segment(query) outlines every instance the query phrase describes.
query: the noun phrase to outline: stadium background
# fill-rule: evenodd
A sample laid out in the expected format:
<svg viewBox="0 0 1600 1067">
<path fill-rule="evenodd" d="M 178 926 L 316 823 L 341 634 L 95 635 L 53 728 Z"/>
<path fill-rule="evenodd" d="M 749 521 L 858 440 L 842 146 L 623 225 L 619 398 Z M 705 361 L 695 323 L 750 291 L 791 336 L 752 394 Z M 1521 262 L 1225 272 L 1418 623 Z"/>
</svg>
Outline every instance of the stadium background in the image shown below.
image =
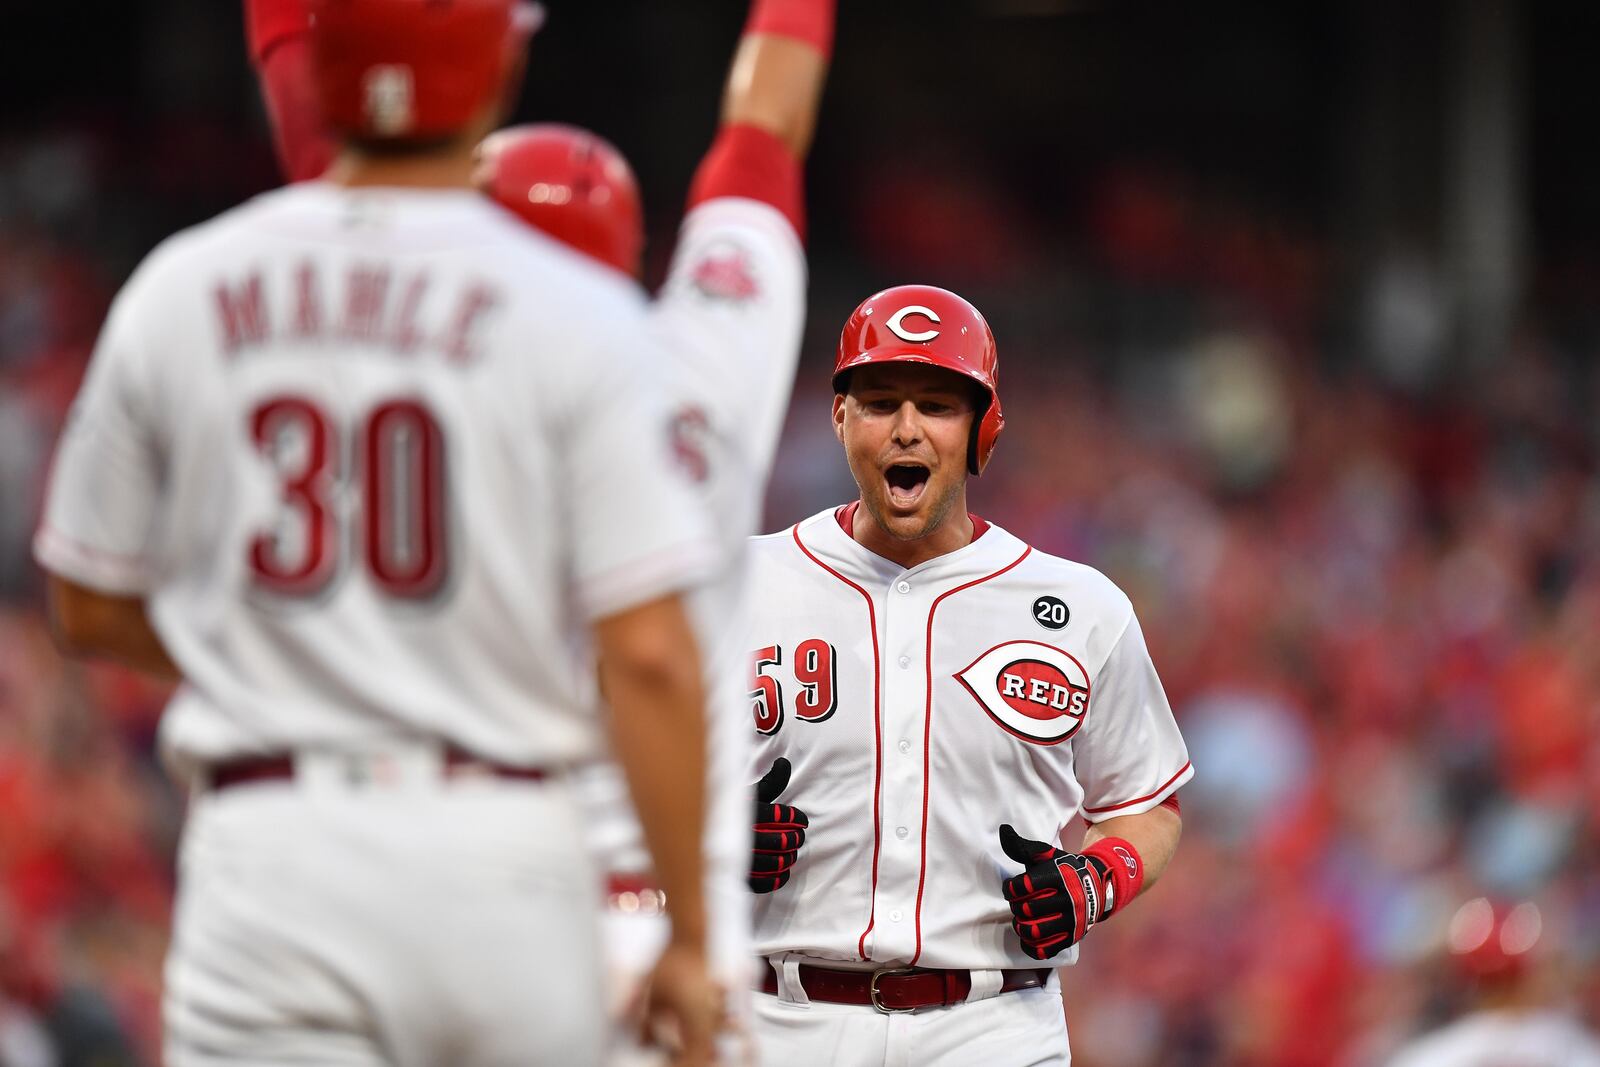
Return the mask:
<svg viewBox="0 0 1600 1067">
<path fill-rule="evenodd" d="M 846 498 L 852 486 L 827 424 L 825 374 L 841 321 L 860 297 L 885 284 L 921 280 L 960 289 L 986 311 L 999 338 L 1008 429 L 974 508 L 1040 547 L 1100 566 L 1133 595 L 1199 770 L 1184 796 L 1186 836 L 1172 869 L 1144 905 L 1095 934 L 1064 983 L 1077 1065 L 1361 1067 L 1461 1003 L 1439 949 L 1446 919 L 1463 900 L 1484 892 L 1537 900 L 1546 918 L 1537 974 L 1549 997 L 1600 1018 L 1600 490 L 1595 350 L 1600 338 L 1600 166 L 1593 136 L 1600 110 L 1589 66 L 1600 15 L 1591 5 L 1446 2 L 1261 5 L 982 0 L 895 5 L 843 2 L 838 51 L 810 172 L 812 307 L 800 382 L 768 507 L 774 527 Z M 159 239 L 277 182 L 233 0 L 166 0 L 162 3 L 8 10 L 0 53 L 0 1065 L 155 1063 L 160 965 L 182 801 L 154 765 L 150 743 L 163 692 L 120 669 L 66 665 L 50 649 L 28 546 L 49 451 L 112 292 Z M 553 3 L 516 117 L 585 123 L 614 139 L 637 165 L 650 209 L 652 276 L 658 278 L 692 168 L 708 140 L 743 4 Z"/>
</svg>

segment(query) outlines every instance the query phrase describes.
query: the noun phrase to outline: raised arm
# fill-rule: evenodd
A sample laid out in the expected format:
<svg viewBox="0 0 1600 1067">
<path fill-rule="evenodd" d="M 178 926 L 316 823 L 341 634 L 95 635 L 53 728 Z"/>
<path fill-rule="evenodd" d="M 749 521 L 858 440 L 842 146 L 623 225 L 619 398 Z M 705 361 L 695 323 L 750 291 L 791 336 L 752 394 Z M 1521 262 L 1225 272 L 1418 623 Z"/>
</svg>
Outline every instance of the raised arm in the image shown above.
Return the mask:
<svg viewBox="0 0 1600 1067">
<path fill-rule="evenodd" d="M 835 0 L 755 0 L 726 82 L 719 133 L 696 175 L 690 193 L 690 207 L 721 196 L 739 196 L 774 204 L 803 234 L 803 195 L 801 163 L 809 149 L 831 54 L 835 15 Z"/>
<path fill-rule="evenodd" d="M 834 0 L 756 0 L 732 65 L 724 96 L 722 121 L 725 126 L 743 124 L 766 130 L 779 138 L 797 158 L 804 158 L 809 149 L 831 53 L 835 17 Z"/>
<path fill-rule="evenodd" d="M 323 127 L 314 94 L 311 78 L 308 13 L 305 0 L 246 0 L 244 5 L 248 46 L 266 106 L 280 167 L 286 180 L 296 182 L 317 178 L 325 171 L 335 155 L 337 144 Z"/>
</svg>

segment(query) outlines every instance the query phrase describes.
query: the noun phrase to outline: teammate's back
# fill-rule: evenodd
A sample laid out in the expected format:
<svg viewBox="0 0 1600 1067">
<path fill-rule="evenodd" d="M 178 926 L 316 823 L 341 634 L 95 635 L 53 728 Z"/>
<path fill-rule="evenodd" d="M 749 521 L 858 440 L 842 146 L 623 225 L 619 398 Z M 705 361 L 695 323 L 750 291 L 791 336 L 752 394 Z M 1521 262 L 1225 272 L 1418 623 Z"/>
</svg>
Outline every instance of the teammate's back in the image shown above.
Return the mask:
<svg viewBox="0 0 1600 1067">
<path fill-rule="evenodd" d="M 511 98 L 534 8 L 510 0 L 313 0 L 307 18 L 317 104 L 340 148 L 325 182 L 268 195 L 169 241 L 143 264 L 113 305 L 56 460 L 36 554 L 47 569 L 55 633 L 70 652 L 108 656 L 185 681 L 161 728 L 191 787 L 179 867 L 183 884 L 165 980 L 166 1061 L 177 1067 L 279 1062 L 417 1065 L 598 1064 L 605 1045 L 595 921 L 597 886 L 567 771 L 604 753 L 593 696 L 597 680 L 609 698 L 613 754 L 649 815 L 644 828 L 675 914 L 646 1005 L 684 1037 L 686 1064 L 708 1062 L 717 1009 L 706 967 L 702 864 L 706 736 L 698 651 L 680 595 L 707 577 L 711 536 L 673 454 L 638 289 L 530 232 L 468 190 L 473 150 Z"/>
<path fill-rule="evenodd" d="M 172 240 L 148 260 L 117 301 L 78 419 L 96 433 L 127 433 L 129 446 L 164 451 L 170 473 L 158 515 L 141 514 L 156 498 L 139 464 L 103 470 L 92 496 L 54 501 L 57 510 L 119 503 L 128 559 L 140 557 L 145 526 L 167 530 L 147 564 L 162 574 L 153 617 L 192 690 L 167 722 L 167 742 L 185 757 L 207 759 L 294 744 L 345 743 L 393 732 L 443 732 L 461 746 L 516 762 L 562 760 L 593 754 L 592 719 L 569 714 L 588 679 L 571 668 L 571 613 L 602 614 L 624 582 L 632 596 L 684 564 L 683 543 L 694 536 L 670 503 L 651 503 L 656 440 L 640 441 L 624 471 L 608 458 L 649 418 L 631 401 L 656 363 L 638 350 L 644 298 L 629 282 L 538 236 L 468 190 L 346 189 L 316 182 L 268 194 Z M 45 535 L 54 552 L 72 553 L 74 518 L 52 515 Z M 60 463 L 72 464 L 75 433 L 67 436 Z"/>
</svg>

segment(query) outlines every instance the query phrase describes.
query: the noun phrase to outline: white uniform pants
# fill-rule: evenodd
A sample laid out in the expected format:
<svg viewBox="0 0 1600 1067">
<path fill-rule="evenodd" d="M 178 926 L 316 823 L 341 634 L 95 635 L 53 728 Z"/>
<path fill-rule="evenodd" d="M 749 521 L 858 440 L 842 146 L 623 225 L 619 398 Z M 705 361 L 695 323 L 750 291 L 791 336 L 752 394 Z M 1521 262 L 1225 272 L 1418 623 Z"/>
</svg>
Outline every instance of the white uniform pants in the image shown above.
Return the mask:
<svg viewBox="0 0 1600 1067">
<path fill-rule="evenodd" d="M 1054 977 L 1042 987 L 1005 993 L 944 1008 L 930 1008 L 907 1013 L 884 1014 L 871 1007 L 811 1002 L 791 983 L 784 984 L 779 996 L 756 993 L 755 1018 L 760 1067 L 1050 1067 L 1067 1067 L 1070 1061 L 1064 1011 L 1058 980 Z"/>
<path fill-rule="evenodd" d="M 563 783 L 443 778 L 436 773 L 398 784 L 354 785 L 303 780 L 261 782 L 196 795 L 184 833 L 173 941 L 167 961 L 165 1010 L 167 1067 L 322 1065 L 333 1067 L 531 1067 L 588 1067 L 602 1063 L 606 1032 L 598 930 L 599 880 L 579 837 L 579 817 Z"/>
</svg>

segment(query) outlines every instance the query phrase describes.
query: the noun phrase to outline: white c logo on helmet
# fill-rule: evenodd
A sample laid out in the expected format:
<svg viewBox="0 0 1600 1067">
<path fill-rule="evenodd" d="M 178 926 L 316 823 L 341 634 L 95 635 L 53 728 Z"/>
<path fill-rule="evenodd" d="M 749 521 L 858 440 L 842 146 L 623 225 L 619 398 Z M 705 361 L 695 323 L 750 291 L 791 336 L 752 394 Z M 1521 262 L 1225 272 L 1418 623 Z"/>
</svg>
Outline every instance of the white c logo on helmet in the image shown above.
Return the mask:
<svg viewBox="0 0 1600 1067">
<path fill-rule="evenodd" d="M 940 331 L 931 329 L 921 332 L 908 332 L 902 325 L 902 320 L 909 314 L 920 314 L 934 324 L 940 324 L 940 318 L 932 309 L 918 305 L 909 305 L 899 310 L 887 320 L 886 327 L 904 341 L 916 343 L 930 341 L 938 336 Z"/>
</svg>

